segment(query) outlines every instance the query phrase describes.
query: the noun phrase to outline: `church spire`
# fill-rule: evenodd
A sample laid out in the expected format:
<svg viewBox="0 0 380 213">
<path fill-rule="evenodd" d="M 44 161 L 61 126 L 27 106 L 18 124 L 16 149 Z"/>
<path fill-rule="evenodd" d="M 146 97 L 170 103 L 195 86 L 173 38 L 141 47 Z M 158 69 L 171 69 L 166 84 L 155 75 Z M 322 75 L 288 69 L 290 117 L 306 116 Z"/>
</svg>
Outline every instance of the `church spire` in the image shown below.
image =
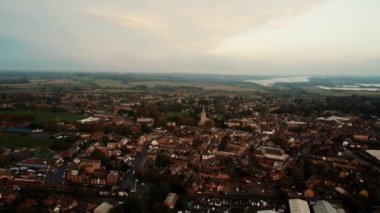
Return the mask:
<svg viewBox="0 0 380 213">
<path fill-rule="evenodd" d="M 199 123 L 199 126 L 203 126 L 205 125 L 207 121 L 207 117 L 206 113 L 205 108 L 206 107 L 202 106 L 202 110 Z"/>
</svg>

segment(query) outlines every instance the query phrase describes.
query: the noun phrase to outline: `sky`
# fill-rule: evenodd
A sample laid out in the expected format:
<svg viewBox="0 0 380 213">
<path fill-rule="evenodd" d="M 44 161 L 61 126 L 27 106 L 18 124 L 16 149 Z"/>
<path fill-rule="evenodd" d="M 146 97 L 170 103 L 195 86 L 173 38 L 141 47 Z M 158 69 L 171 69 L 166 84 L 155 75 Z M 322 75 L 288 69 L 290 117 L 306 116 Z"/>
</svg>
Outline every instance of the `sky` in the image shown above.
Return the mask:
<svg viewBox="0 0 380 213">
<path fill-rule="evenodd" d="M 22 0 L 0 0 L 0 70 L 126 72 L 220 73 L 225 74 L 302 75 L 321 74 L 380 75 L 380 1 L 376 0 L 176 0 L 67 0 L 63 1 L 41 0 L 26 1 Z"/>
</svg>

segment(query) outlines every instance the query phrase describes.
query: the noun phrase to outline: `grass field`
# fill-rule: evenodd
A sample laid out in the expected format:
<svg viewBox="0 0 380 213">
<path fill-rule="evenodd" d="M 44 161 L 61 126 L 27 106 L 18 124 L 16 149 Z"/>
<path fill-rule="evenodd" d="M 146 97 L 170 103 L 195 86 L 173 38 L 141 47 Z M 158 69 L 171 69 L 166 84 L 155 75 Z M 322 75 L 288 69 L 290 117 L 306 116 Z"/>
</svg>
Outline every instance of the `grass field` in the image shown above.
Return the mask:
<svg viewBox="0 0 380 213">
<path fill-rule="evenodd" d="M 0 146 L 13 147 L 25 147 L 29 148 L 36 147 L 48 147 L 50 146 L 52 142 L 50 139 L 46 138 L 40 138 L 28 136 L 22 136 L 18 134 L 12 133 L 0 132 Z"/>
<path fill-rule="evenodd" d="M 99 79 L 94 81 L 96 85 L 97 85 L 101 87 L 118 88 L 128 88 L 128 86 L 124 84 L 120 81 L 113 80 L 107 79 Z"/>
<path fill-rule="evenodd" d="M 91 87 L 94 83 L 82 80 L 72 79 L 51 79 L 47 80 L 41 79 L 33 79 L 26 83 L 4 84 L 0 84 L 1 87 L 6 87 L 8 91 L 9 90 L 14 90 L 18 91 L 21 90 L 45 90 L 61 88 L 71 89 L 76 88 L 86 88 Z"/>
<path fill-rule="evenodd" d="M 150 88 L 153 88 L 157 86 L 182 87 L 180 86 L 195 87 L 201 88 L 204 90 L 210 91 L 214 90 L 227 91 L 237 92 L 246 91 L 250 91 L 253 89 L 242 87 L 243 86 L 228 85 L 224 84 L 206 83 L 186 82 L 180 82 L 160 81 L 142 81 L 138 82 L 131 82 L 126 85 L 133 86 L 137 86 L 142 85 L 146 86 Z"/>
<path fill-rule="evenodd" d="M 42 148 L 37 154 L 35 157 L 42 160 L 50 160 L 55 154 L 55 152 L 46 148 Z"/>
<path fill-rule="evenodd" d="M 380 97 L 380 92 L 368 91 L 352 91 L 334 90 L 326 90 L 315 87 L 305 86 L 299 88 L 306 92 L 322 95 L 327 96 L 351 96 L 353 95 L 371 97 Z"/>
<path fill-rule="evenodd" d="M 5 113 L 9 113 L 19 115 L 30 115 L 34 116 L 36 122 L 59 121 L 62 121 L 73 122 L 84 118 L 84 116 L 76 114 L 74 114 L 63 112 L 56 112 L 45 110 L 12 110 L 10 111 L 1 111 L 0 114 Z"/>
</svg>

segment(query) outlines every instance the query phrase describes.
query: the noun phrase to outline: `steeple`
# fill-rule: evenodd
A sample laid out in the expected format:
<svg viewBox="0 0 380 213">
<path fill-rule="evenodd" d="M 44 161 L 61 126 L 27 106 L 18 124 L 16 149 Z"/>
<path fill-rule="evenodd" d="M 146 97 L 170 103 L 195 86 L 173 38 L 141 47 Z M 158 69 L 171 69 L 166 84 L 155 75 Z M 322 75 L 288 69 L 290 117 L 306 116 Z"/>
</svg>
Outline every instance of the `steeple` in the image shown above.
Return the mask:
<svg viewBox="0 0 380 213">
<path fill-rule="evenodd" d="M 205 125 L 207 121 L 207 117 L 206 113 L 205 108 L 206 107 L 202 106 L 202 110 L 199 123 L 199 126 L 203 126 Z"/>
</svg>

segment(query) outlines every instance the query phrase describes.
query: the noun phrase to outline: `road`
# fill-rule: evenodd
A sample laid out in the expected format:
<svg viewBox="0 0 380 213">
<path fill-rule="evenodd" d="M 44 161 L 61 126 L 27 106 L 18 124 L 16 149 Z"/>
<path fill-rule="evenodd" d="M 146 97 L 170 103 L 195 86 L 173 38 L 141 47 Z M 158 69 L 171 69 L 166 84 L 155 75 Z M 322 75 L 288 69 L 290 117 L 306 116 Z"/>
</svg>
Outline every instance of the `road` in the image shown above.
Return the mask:
<svg viewBox="0 0 380 213">
<path fill-rule="evenodd" d="M 380 172 L 380 167 L 371 161 L 366 159 L 363 157 L 358 153 L 360 151 L 352 150 L 346 150 L 346 154 L 347 154 L 353 157 L 360 163 L 364 165 L 370 166 L 377 171 Z"/>
<path fill-rule="evenodd" d="M 54 172 L 49 173 L 46 178 L 46 182 L 47 184 L 60 185 L 64 185 L 65 183 L 65 173 L 67 170 L 69 166 L 70 165 L 66 162 L 64 165 L 55 169 Z"/>
<path fill-rule="evenodd" d="M 129 168 L 127 172 L 122 176 L 122 181 L 120 181 L 120 185 L 119 186 L 124 189 L 132 189 L 138 186 L 139 185 L 137 179 L 136 181 L 135 174 L 136 170 L 140 167 L 143 160 L 147 155 L 149 150 L 149 145 L 147 142 L 143 147 L 142 149 L 137 155 L 135 159 L 131 164 L 131 168 Z"/>
<path fill-rule="evenodd" d="M 54 170 L 47 175 L 46 179 L 46 183 L 48 184 L 59 185 L 63 185 L 66 183 L 65 180 L 65 175 L 73 159 L 74 159 L 78 156 L 83 154 L 84 153 L 84 149 L 94 144 L 95 142 L 94 140 L 93 142 L 89 142 L 87 143 L 85 148 L 83 148 L 74 154 L 73 157 L 65 161 L 63 165 L 62 166 L 53 168 Z"/>
<path fill-rule="evenodd" d="M 131 166 L 125 174 L 122 174 L 121 179 L 119 182 L 119 188 L 124 189 L 129 192 L 134 194 L 142 203 L 146 202 L 149 197 L 149 186 L 137 180 L 135 175 L 136 171 L 141 167 L 144 160 L 147 156 L 149 151 L 149 144 L 148 142 L 143 145 L 141 151 L 137 155 L 135 159 L 131 164 Z M 63 165 L 59 167 L 55 167 L 54 170 L 47 175 L 45 183 L 53 187 L 64 187 L 71 188 L 66 185 L 65 175 L 69 167 L 72 160 L 83 153 L 83 149 L 75 154 L 72 158 L 66 161 Z M 86 187 L 77 186 L 81 188 L 85 188 Z"/>
</svg>

